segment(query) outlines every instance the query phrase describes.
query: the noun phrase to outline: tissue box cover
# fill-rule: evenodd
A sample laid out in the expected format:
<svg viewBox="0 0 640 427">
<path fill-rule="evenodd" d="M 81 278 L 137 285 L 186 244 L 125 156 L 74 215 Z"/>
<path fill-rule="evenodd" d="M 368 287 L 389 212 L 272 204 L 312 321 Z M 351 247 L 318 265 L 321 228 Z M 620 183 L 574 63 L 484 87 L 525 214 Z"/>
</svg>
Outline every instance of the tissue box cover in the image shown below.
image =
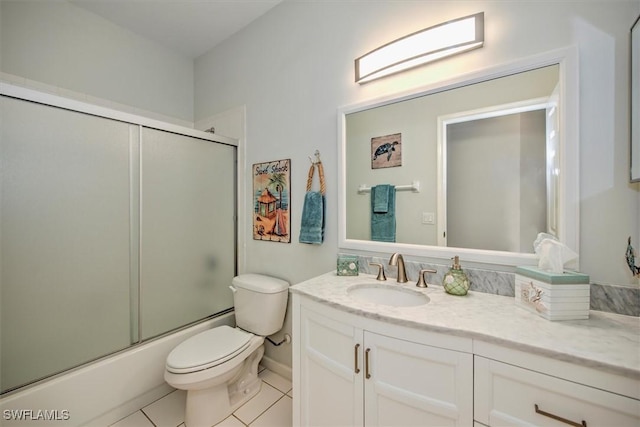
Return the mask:
<svg viewBox="0 0 640 427">
<path fill-rule="evenodd" d="M 337 260 L 337 276 L 356 276 L 359 274 L 358 261 L 358 257 L 354 255 L 349 255 L 339 254 Z"/>
<path fill-rule="evenodd" d="M 590 303 L 590 286 L 588 276 L 580 273 L 566 272 L 561 274 L 545 272 L 534 267 L 518 267 L 516 271 L 515 284 L 515 295 L 516 305 L 535 313 L 549 320 L 565 320 L 588 319 Z"/>
</svg>

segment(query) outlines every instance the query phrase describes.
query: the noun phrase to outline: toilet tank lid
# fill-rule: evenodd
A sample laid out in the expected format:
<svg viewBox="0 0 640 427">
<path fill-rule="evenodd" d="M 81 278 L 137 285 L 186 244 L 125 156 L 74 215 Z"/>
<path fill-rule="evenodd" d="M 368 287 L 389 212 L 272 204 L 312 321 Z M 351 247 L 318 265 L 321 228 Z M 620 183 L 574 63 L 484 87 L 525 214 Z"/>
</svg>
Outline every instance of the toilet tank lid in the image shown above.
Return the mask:
<svg viewBox="0 0 640 427">
<path fill-rule="evenodd" d="M 289 283 L 281 279 L 259 274 L 248 273 L 239 275 L 233 278 L 232 283 L 235 287 L 261 293 L 276 293 L 285 291 L 289 288 Z"/>
</svg>

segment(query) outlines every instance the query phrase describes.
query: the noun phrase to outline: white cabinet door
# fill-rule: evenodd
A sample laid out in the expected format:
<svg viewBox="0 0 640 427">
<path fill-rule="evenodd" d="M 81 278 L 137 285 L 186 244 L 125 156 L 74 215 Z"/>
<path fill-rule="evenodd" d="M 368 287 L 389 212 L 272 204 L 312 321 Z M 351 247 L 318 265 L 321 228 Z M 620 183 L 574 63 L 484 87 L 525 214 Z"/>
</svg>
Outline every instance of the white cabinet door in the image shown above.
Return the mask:
<svg viewBox="0 0 640 427">
<path fill-rule="evenodd" d="M 362 331 L 346 323 L 336 321 L 302 306 L 299 315 L 300 323 L 297 337 L 300 346 L 299 361 L 299 389 L 294 391 L 295 399 L 299 401 L 299 420 L 294 420 L 294 424 L 302 426 L 363 426 L 362 345 Z"/>
<path fill-rule="evenodd" d="M 475 355 L 475 412 L 476 420 L 490 426 L 528 426 L 532 425 L 563 426 L 567 425 L 596 427 L 601 426 L 640 426 L 640 401 L 580 384 L 481 357 Z"/>
<path fill-rule="evenodd" d="M 470 426 L 473 421 L 473 355 L 415 343 L 365 331 L 365 426 Z"/>
<path fill-rule="evenodd" d="M 298 296 L 294 295 L 293 303 L 294 321 L 293 328 L 294 338 L 294 426 L 468 426 L 473 424 L 473 359 L 471 354 L 426 345 L 418 332 L 415 342 L 409 340 L 414 333 L 405 328 L 393 330 L 402 334 L 404 339 L 393 338 L 356 327 L 359 318 L 313 303 L 302 304 Z"/>
</svg>

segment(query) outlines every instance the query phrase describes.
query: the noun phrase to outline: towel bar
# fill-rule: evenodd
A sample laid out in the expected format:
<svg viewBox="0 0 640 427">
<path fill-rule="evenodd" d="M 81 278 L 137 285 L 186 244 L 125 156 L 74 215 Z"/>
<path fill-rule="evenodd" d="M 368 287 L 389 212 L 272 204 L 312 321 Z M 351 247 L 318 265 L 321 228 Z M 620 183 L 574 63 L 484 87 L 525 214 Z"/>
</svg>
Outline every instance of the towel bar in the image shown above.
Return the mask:
<svg viewBox="0 0 640 427">
<path fill-rule="evenodd" d="M 416 193 L 420 193 L 420 185 L 419 181 L 414 181 L 409 185 L 401 185 L 395 186 L 395 191 L 411 191 Z M 360 194 L 370 193 L 372 188 L 364 184 L 363 184 L 358 187 L 357 193 Z"/>
</svg>

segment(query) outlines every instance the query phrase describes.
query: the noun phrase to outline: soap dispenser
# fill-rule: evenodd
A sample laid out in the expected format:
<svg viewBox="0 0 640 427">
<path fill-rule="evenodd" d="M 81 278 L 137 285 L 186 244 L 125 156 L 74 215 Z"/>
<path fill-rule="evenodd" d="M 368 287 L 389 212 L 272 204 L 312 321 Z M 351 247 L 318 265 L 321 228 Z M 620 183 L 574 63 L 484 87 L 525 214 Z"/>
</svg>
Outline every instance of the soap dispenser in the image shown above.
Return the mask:
<svg viewBox="0 0 640 427">
<path fill-rule="evenodd" d="M 459 263 L 459 257 L 455 255 L 453 264 L 449 271 L 444 275 L 443 286 L 446 292 L 450 294 L 462 296 L 467 294 L 470 285 L 467 277 Z"/>
</svg>

